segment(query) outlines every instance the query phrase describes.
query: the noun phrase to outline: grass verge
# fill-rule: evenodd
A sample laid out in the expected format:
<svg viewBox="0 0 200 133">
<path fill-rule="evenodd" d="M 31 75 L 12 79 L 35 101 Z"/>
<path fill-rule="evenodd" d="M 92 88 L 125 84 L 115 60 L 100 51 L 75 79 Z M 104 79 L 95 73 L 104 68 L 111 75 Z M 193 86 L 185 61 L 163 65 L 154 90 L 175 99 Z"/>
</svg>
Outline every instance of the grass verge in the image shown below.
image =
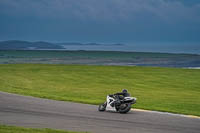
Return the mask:
<svg viewBox="0 0 200 133">
<path fill-rule="evenodd" d="M 81 133 L 79 132 L 74 132 L 68 131 L 58 130 L 45 128 L 45 129 L 30 128 L 26 128 L 13 126 L 0 125 L 0 133 Z"/>
<path fill-rule="evenodd" d="M 170 68 L 148 67 L 139 67 L 117 66 L 98 66 L 76 65 L 58 65 L 36 64 L 11 64 L 5 65 L 0 65 L 0 91 L 27 95 L 44 98 L 66 101 L 70 101 L 93 104 L 99 104 L 105 101 L 106 95 L 121 91 L 124 88 L 128 89 L 132 96 L 138 97 L 138 101 L 135 108 L 154 110 L 171 112 L 176 113 L 188 114 L 200 116 L 200 70 Z"/>
</svg>

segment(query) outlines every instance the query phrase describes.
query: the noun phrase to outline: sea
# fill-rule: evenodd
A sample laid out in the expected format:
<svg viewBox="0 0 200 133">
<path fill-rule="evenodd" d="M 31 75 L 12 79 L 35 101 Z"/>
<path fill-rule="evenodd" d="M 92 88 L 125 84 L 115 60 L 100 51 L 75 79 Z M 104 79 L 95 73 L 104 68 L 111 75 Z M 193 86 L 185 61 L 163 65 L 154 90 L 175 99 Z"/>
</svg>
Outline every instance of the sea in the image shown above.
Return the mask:
<svg viewBox="0 0 200 133">
<path fill-rule="evenodd" d="M 63 47 L 67 50 L 81 50 L 98 51 L 116 51 L 133 52 L 150 52 L 167 53 L 179 53 L 192 54 L 196 54 L 200 55 L 200 45 L 182 45 L 184 46 L 170 45 L 159 46 L 153 45 L 144 45 L 144 44 L 137 46 L 139 45 L 106 45 L 100 44 L 102 45 L 63 45 Z"/>
</svg>

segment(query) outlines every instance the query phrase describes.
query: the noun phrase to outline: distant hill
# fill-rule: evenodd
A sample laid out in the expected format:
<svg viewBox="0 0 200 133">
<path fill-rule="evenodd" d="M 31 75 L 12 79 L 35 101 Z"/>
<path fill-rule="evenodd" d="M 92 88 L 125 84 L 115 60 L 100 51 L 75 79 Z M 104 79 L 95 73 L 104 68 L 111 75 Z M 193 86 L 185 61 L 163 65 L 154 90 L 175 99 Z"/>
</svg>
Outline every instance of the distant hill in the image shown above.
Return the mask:
<svg viewBox="0 0 200 133">
<path fill-rule="evenodd" d="M 10 40 L 8 41 L 1 41 L 0 44 L 0 50 L 37 50 L 42 49 L 40 50 L 47 49 L 64 49 L 64 47 L 60 45 L 55 44 L 47 42 L 40 41 L 36 42 L 23 41 L 17 40 Z"/>
<path fill-rule="evenodd" d="M 72 42 L 68 42 L 66 43 L 57 43 L 55 44 L 62 45 L 89 45 L 93 46 L 100 45 L 104 45 L 108 46 L 111 45 L 115 45 L 120 46 L 125 44 L 115 43 L 117 44 L 113 43 L 115 44 L 109 44 L 95 43 L 80 43 Z"/>
<path fill-rule="evenodd" d="M 108 44 L 92 43 L 80 43 L 70 42 L 64 43 L 66 42 L 62 43 L 51 43 L 42 41 L 34 42 L 25 41 L 17 40 L 10 40 L 6 41 L 0 41 L 0 50 L 43 50 L 60 49 L 67 49 L 63 46 L 72 45 L 77 45 L 75 46 L 80 45 L 82 46 L 87 45 L 93 46 L 100 45 L 108 45 L 106 46 L 113 45 L 125 45 L 123 44 Z"/>
</svg>

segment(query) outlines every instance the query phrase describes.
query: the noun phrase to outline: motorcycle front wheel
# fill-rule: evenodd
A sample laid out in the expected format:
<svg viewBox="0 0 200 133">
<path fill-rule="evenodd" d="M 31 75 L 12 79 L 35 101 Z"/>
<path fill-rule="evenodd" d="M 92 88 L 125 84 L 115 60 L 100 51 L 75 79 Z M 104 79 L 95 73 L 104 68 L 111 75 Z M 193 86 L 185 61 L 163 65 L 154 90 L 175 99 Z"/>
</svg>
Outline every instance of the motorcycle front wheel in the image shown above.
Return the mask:
<svg viewBox="0 0 200 133">
<path fill-rule="evenodd" d="M 131 103 L 125 103 L 120 105 L 118 110 L 120 114 L 121 113 L 126 113 L 130 111 L 131 107 Z"/>
<path fill-rule="evenodd" d="M 98 108 L 98 111 L 105 111 L 106 107 L 107 104 L 105 102 L 104 104 L 100 104 Z"/>
</svg>

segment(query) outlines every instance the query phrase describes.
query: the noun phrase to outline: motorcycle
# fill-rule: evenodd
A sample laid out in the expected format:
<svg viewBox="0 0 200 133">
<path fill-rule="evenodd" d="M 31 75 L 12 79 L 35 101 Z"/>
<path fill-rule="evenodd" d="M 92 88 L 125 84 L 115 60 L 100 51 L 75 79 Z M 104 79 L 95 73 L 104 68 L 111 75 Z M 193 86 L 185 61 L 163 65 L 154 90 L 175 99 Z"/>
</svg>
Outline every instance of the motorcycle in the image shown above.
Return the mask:
<svg viewBox="0 0 200 133">
<path fill-rule="evenodd" d="M 116 95 L 107 95 L 107 99 L 105 103 L 99 105 L 99 106 L 98 110 L 101 111 L 113 111 L 121 113 L 126 113 L 130 111 L 131 107 L 131 105 L 136 103 L 137 98 L 133 97 L 124 97 Z"/>
</svg>

